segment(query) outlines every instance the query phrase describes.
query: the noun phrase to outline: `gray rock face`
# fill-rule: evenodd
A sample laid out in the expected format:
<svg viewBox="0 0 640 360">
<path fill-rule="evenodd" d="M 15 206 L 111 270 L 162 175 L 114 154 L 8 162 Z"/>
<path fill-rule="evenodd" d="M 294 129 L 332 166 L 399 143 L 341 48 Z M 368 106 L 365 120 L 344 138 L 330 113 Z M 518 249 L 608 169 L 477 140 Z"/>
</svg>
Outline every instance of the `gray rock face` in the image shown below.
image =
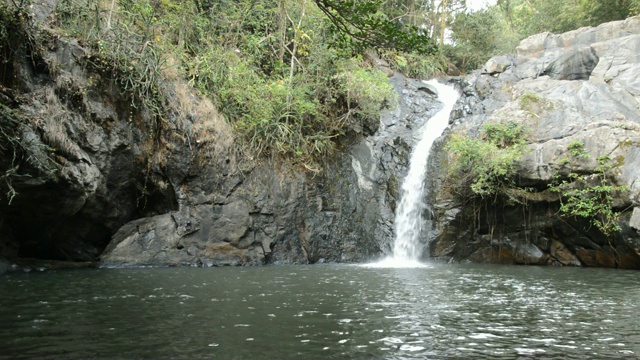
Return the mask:
<svg viewBox="0 0 640 360">
<path fill-rule="evenodd" d="M 542 75 L 548 75 L 551 79 L 560 80 L 588 80 L 592 72 L 599 60 L 594 50 L 589 47 L 585 47 L 581 48 L 572 48 L 563 53 L 550 63 L 545 69 Z"/>
<path fill-rule="evenodd" d="M 140 160 L 149 132 L 145 125 L 136 128 L 127 122 L 130 101 L 120 94 L 115 83 L 88 70 L 86 59 L 87 51 L 75 41 L 62 38 L 52 38 L 36 67 L 26 56 L 16 56 L 10 66 L 16 69 L 15 76 L 1 84 L 0 89 L 10 89 L 12 108 L 25 120 L 20 126 L 19 131 L 22 149 L 18 149 L 24 162 L 19 164 L 19 174 L 12 179 L 12 185 L 18 194 L 9 205 L 5 197 L 0 202 L 0 227 L 6 229 L 0 237 L 0 242 L 6 256 L 34 257 L 60 260 L 93 261 L 110 240 L 110 235 L 132 218 L 157 211 L 165 212 L 176 206 L 166 189 L 161 189 L 151 182 L 145 186 L 144 163 Z M 4 167 L 11 161 L 4 157 L 1 162 Z M 138 202 L 144 198 L 147 206 Z M 45 64 L 56 64 L 55 69 Z M 143 125 L 142 115 L 137 119 Z M 12 156 L 9 151 L 3 157 Z M 156 202 L 153 195 L 162 200 Z"/>
<path fill-rule="evenodd" d="M 425 122 L 439 106 L 432 91 L 423 83 L 396 74 L 390 79 L 400 94 L 400 106 L 383 114 L 377 132 L 370 136 L 356 136 L 344 152 L 338 154 L 330 161 L 322 174 L 312 175 L 295 174 L 275 170 L 276 164 L 268 163 L 251 169 L 240 176 L 222 176 L 223 182 L 213 186 L 212 181 L 220 171 L 211 166 L 204 166 L 193 173 L 180 199 L 180 209 L 171 213 L 137 220 L 121 228 L 101 257 L 104 265 L 183 265 L 208 266 L 332 262 L 350 262 L 370 260 L 391 249 L 398 179 L 407 169 L 407 161 L 411 146 L 415 143 L 414 130 Z"/>
<path fill-rule="evenodd" d="M 413 137 L 415 128 L 421 126 L 439 106 L 432 91 L 423 83 L 396 74 L 390 80 L 401 94 L 399 107 L 383 114 L 377 132 L 370 136 L 357 136 L 345 151 L 335 156 L 322 173 L 314 176 L 276 171 L 273 162 L 255 167 L 238 177 L 224 176 L 232 184 L 211 186 L 211 181 L 219 170 L 211 166 L 204 166 L 193 173 L 179 198 L 180 209 L 169 213 L 133 221 L 122 227 L 101 256 L 102 263 L 107 266 L 133 265 L 210 266 L 334 262 L 350 262 L 370 260 L 391 249 L 394 215 L 399 174 L 406 173 L 407 161 L 411 146 L 418 140 Z"/>
<path fill-rule="evenodd" d="M 76 41 L 52 33 L 37 66 L 24 53 L 7 63 L 17 76 L 0 79 L 0 99 L 26 119 L 20 128 L 25 162 L 11 184 L 18 193 L 9 206 L 3 199 L 0 205 L 0 255 L 10 259 L 30 257 L 50 260 L 93 261 L 100 259 L 105 266 L 214 266 L 280 263 L 351 262 L 372 259 L 390 250 L 393 233 L 393 221 L 398 184 L 406 170 L 410 148 L 416 141 L 413 134 L 439 106 L 431 89 L 423 83 L 395 75 L 389 78 L 400 94 L 401 106 L 384 114 L 381 120 L 358 125 L 344 141 L 344 149 L 327 162 L 325 171 L 320 174 L 301 173 L 275 161 L 238 158 L 232 132 L 210 103 L 195 96 L 187 86 L 178 82 L 166 89 L 169 107 L 159 123 L 148 110 L 132 108 L 130 98 L 117 84 L 88 62 L 91 52 Z M 56 1 L 45 1 L 34 5 L 35 21 L 47 23 Z M 11 163 L 6 152 L 0 155 L 0 171 Z"/>
<path fill-rule="evenodd" d="M 491 75 L 501 73 L 505 71 L 513 65 L 513 59 L 509 56 L 496 56 L 489 59 L 482 69 L 482 73 Z"/>
<path fill-rule="evenodd" d="M 640 60 L 637 56 L 640 44 L 640 18 L 636 17 L 622 21 L 604 24 L 595 28 L 584 28 L 560 35 L 539 34 L 524 40 L 516 50 L 516 60 L 514 66 L 494 75 L 475 73 L 464 79 L 465 92 L 456 112 L 450 133 L 477 134 L 483 123 L 513 121 L 525 126 L 528 134 L 528 150 L 518 164 L 517 186 L 529 188 L 529 195 L 523 204 L 514 204 L 498 199 L 489 209 L 485 208 L 479 212 L 458 203 L 441 188 L 442 182 L 435 181 L 434 208 L 436 212 L 435 231 L 431 249 L 432 256 L 448 259 L 513 263 L 640 268 L 640 241 L 637 211 L 633 210 L 640 200 L 640 160 L 639 156 L 640 132 Z M 583 218 L 560 218 L 558 197 L 549 193 L 548 186 L 556 176 L 566 177 L 570 172 L 584 175 L 597 174 L 600 156 L 610 156 L 613 164 L 610 174 L 616 184 L 628 186 L 629 191 L 616 193 L 613 206 L 620 214 L 621 231 L 607 238 Z M 589 157 L 574 159 L 568 148 L 571 143 L 581 143 Z M 434 167 L 431 172 L 441 181 L 444 177 L 443 169 Z M 448 156 L 441 151 L 434 156 L 442 161 Z"/>
<path fill-rule="evenodd" d="M 304 174 L 274 161 L 239 158 L 231 131 L 210 103 L 194 95 L 185 84 L 176 83 L 166 90 L 170 106 L 160 125 L 148 111 L 131 109 L 131 101 L 114 82 L 87 64 L 88 51 L 75 41 L 55 35 L 36 64 L 23 53 L 8 63 L 16 77 L 0 79 L 0 100 L 27 119 L 19 128 L 24 160 L 12 184 L 19 193 L 10 204 L 0 201 L 0 273 L 15 267 L 14 257 L 36 257 L 56 260 L 95 261 L 98 257 L 104 266 L 212 266 L 369 261 L 391 251 L 396 198 L 418 130 L 440 107 L 433 90 L 423 83 L 395 74 L 389 78 L 399 94 L 399 106 L 383 113 L 379 123 L 366 123 L 355 129 L 320 174 Z M 519 163 L 518 185 L 533 189 L 526 209 L 502 201 L 494 204 L 499 211 L 480 213 L 458 202 L 442 188 L 446 135 L 434 144 L 428 182 L 433 213 L 423 238 L 431 241 L 430 254 L 439 258 L 507 263 L 602 266 L 640 268 L 639 217 L 637 213 L 640 191 L 640 67 L 640 19 L 634 18 L 559 35 L 539 34 L 523 41 L 513 57 L 494 57 L 483 70 L 456 81 L 464 96 L 453 112 L 450 133 L 476 134 L 484 122 L 513 119 L 529 128 L 529 151 Z M 544 191 L 555 174 L 593 174 L 603 154 L 616 159 L 615 180 L 630 190 L 614 199 L 623 231 L 607 239 L 585 221 L 558 218 L 558 202 Z M 579 140 L 592 157 L 565 164 L 569 144 Z M 36 21 L 47 21 L 53 1 L 34 4 Z M 519 101 L 529 93 L 540 98 L 525 108 Z M 0 170 L 5 170 L 11 159 L 0 153 Z"/>
</svg>

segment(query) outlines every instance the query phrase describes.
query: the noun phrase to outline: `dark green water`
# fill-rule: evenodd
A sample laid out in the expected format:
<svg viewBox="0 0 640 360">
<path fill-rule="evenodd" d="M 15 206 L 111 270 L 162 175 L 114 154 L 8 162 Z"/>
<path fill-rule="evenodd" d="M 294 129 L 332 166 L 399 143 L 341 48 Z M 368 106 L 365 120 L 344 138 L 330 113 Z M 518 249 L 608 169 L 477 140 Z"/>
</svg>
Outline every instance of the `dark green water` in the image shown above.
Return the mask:
<svg viewBox="0 0 640 360">
<path fill-rule="evenodd" d="M 510 359 L 525 357 L 571 359 L 640 357 L 640 272 L 610 270 L 434 264 L 431 268 L 401 269 L 373 269 L 347 265 L 283 266 L 244 268 L 179 269 L 111 269 L 19 274 L 0 277 L 0 358 L 93 359 L 147 358 L 152 359 L 347 359 L 463 358 Z"/>
</svg>

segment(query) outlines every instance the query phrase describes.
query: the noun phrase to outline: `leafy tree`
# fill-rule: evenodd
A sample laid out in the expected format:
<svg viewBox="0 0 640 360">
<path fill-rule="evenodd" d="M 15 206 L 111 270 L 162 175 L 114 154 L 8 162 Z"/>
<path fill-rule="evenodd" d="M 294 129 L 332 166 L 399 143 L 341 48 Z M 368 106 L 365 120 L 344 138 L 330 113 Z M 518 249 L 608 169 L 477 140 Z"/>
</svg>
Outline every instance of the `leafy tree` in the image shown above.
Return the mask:
<svg viewBox="0 0 640 360">
<path fill-rule="evenodd" d="M 609 1 L 597 0 L 568 1 L 562 0 L 498 0 L 497 7 L 502 11 L 514 30 L 524 37 L 545 31 L 559 33 L 585 26 L 595 26 L 605 22 L 624 19 L 640 11 L 640 0 L 613 0 Z"/>
<path fill-rule="evenodd" d="M 423 54 L 433 53 L 437 49 L 430 37 L 414 24 L 404 23 L 390 19 L 385 15 L 384 9 L 387 2 L 383 0 L 369 0 L 365 1 L 353 0 L 314 0 L 317 6 L 327 17 L 334 26 L 337 34 L 335 45 L 341 48 L 347 48 L 360 52 L 367 48 L 384 49 L 392 48 L 407 51 L 413 51 Z M 200 12 L 213 13 L 219 13 L 218 10 L 225 6 L 229 6 L 234 1 L 226 1 L 216 2 L 209 0 L 194 0 L 196 7 Z M 415 1 L 410 0 L 405 2 L 415 6 Z M 403 7 L 398 4 L 390 6 L 394 8 Z M 280 1 L 281 6 L 285 1 Z"/>
<path fill-rule="evenodd" d="M 452 26 L 452 37 L 454 44 L 447 52 L 452 59 L 461 70 L 466 71 L 478 68 L 492 56 L 499 54 L 511 52 L 513 48 L 517 45 L 518 38 L 509 27 L 507 22 L 502 13 L 498 11 L 485 10 L 471 13 L 462 13 L 456 16 Z"/>
<path fill-rule="evenodd" d="M 315 0 L 318 7 L 328 18 L 338 31 L 337 45 L 341 47 L 351 47 L 357 51 L 361 51 L 367 48 L 384 49 L 394 48 L 403 51 L 411 51 L 422 54 L 434 53 L 437 49 L 431 38 L 415 25 L 408 24 L 404 25 L 400 22 L 391 20 L 382 12 L 383 0 L 360 1 L 356 0 Z"/>
</svg>

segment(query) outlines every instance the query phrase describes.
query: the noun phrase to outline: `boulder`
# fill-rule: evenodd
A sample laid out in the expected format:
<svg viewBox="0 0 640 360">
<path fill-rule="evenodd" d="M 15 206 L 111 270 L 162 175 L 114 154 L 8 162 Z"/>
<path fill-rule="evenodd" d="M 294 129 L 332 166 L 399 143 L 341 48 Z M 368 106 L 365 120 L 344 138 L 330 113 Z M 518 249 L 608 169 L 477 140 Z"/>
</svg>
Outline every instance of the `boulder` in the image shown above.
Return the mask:
<svg viewBox="0 0 640 360">
<path fill-rule="evenodd" d="M 633 209 L 631 218 L 629 222 L 629 226 L 634 229 L 636 230 L 640 230 L 640 208 L 638 207 L 634 207 Z"/>
<path fill-rule="evenodd" d="M 551 79 L 560 80 L 588 80 L 590 77 L 592 72 L 598 63 L 599 59 L 594 50 L 590 47 L 584 47 L 580 48 L 572 48 L 565 52 L 549 63 L 541 74 L 544 75 L 548 75 Z"/>
<path fill-rule="evenodd" d="M 492 75 L 504 72 L 513 65 L 513 59 L 509 56 L 495 56 L 488 60 L 482 69 L 482 73 Z"/>
</svg>

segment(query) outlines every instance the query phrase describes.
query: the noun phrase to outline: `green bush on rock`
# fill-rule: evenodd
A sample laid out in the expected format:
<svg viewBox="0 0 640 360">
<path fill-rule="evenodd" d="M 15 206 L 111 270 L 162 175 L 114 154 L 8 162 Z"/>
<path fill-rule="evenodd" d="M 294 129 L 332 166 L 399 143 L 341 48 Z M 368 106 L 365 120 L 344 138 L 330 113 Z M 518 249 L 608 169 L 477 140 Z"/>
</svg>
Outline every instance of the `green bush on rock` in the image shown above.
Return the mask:
<svg viewBox="0 0 640 360">
<path fill-rule="evenodd" d="M 559 175 L 555 175 L 555 181 L 549 185 L 550 190 L 560 195 L 561 206 L 560 213 L 563 217 L 581 217 L 586 219 L 606 236 L 610 236 L 621 229 L 618 223 L 620 213 L 613 208 L 615 194 L 628 191 L 629 187 L 615 184 L 611 171 L 615 166 L 614 160 L 608 155 L 598 157 L 598 166 L 594 169 L 595 173 L 588 175 L 582 175 L 575 173 L 570 173 L 565 179 L 561 179 Z M 570 143 L 568 149 L 574 158 L 583 158 L 591 156 L 584 149 L 584 144 L 578 141 Z"/>
<path fill-rule="evenodd" d="M 518 186 L 513 182 L 517 174 L 516 164 L 522 157 L 527 139 L 525 129 L 519 124 L 510 121 L 503 123 L 485 123 L 477 139 L 457 134 L 452 135 L 445 148 L 448 152 L 448 169 L 444 184 L 454 193 L 464 199 L 476 197 L 503 196 L 509 201 L 518 202 L 518 197 L 529 190 Z M 560 201 L 559 214 L 564 217 L 580 217 L 586 219 L 607 237 L 620 230 L 618 223 L 620 213 L 614 207 L 614 198 L 622 192 L 628 191 L 629 187 L 616 184 L 612 170 L 622 162 L 618 159 L 612 159 L 608 154 L 597 158 L 598 165 L 591 174 L 580 174 L 573 172 L 564 177 L 557 175 L 552 183 L 548 184 L 549 190 L 558 196 L 554 199 L 548 197 L 547 201 Z M 581 141 L 573 141 L 568 145 L 567 150 L 574 161 L 591 157 Z M 560 161 L 561 166 L 571 163 L 567 156 Z"/>
<path fill-rule="evenodd" d="M 526 138 L 526 132 L 523 126 L 512 121 L 502 123 L 488 123 L 484 125 L 479 138 L 473 138 L 457 134 L 453 134 L 445 148 L 449 154 L 449 166 L 445 183 L 451 187 L 453 192 L 461 196 L 478 196 L 483 197 L 501 194 L 507 194 L 507 189 L 514 187 L 513 179 L 516 174 L 516 162 L 522 157 Z"/>
</svg>

